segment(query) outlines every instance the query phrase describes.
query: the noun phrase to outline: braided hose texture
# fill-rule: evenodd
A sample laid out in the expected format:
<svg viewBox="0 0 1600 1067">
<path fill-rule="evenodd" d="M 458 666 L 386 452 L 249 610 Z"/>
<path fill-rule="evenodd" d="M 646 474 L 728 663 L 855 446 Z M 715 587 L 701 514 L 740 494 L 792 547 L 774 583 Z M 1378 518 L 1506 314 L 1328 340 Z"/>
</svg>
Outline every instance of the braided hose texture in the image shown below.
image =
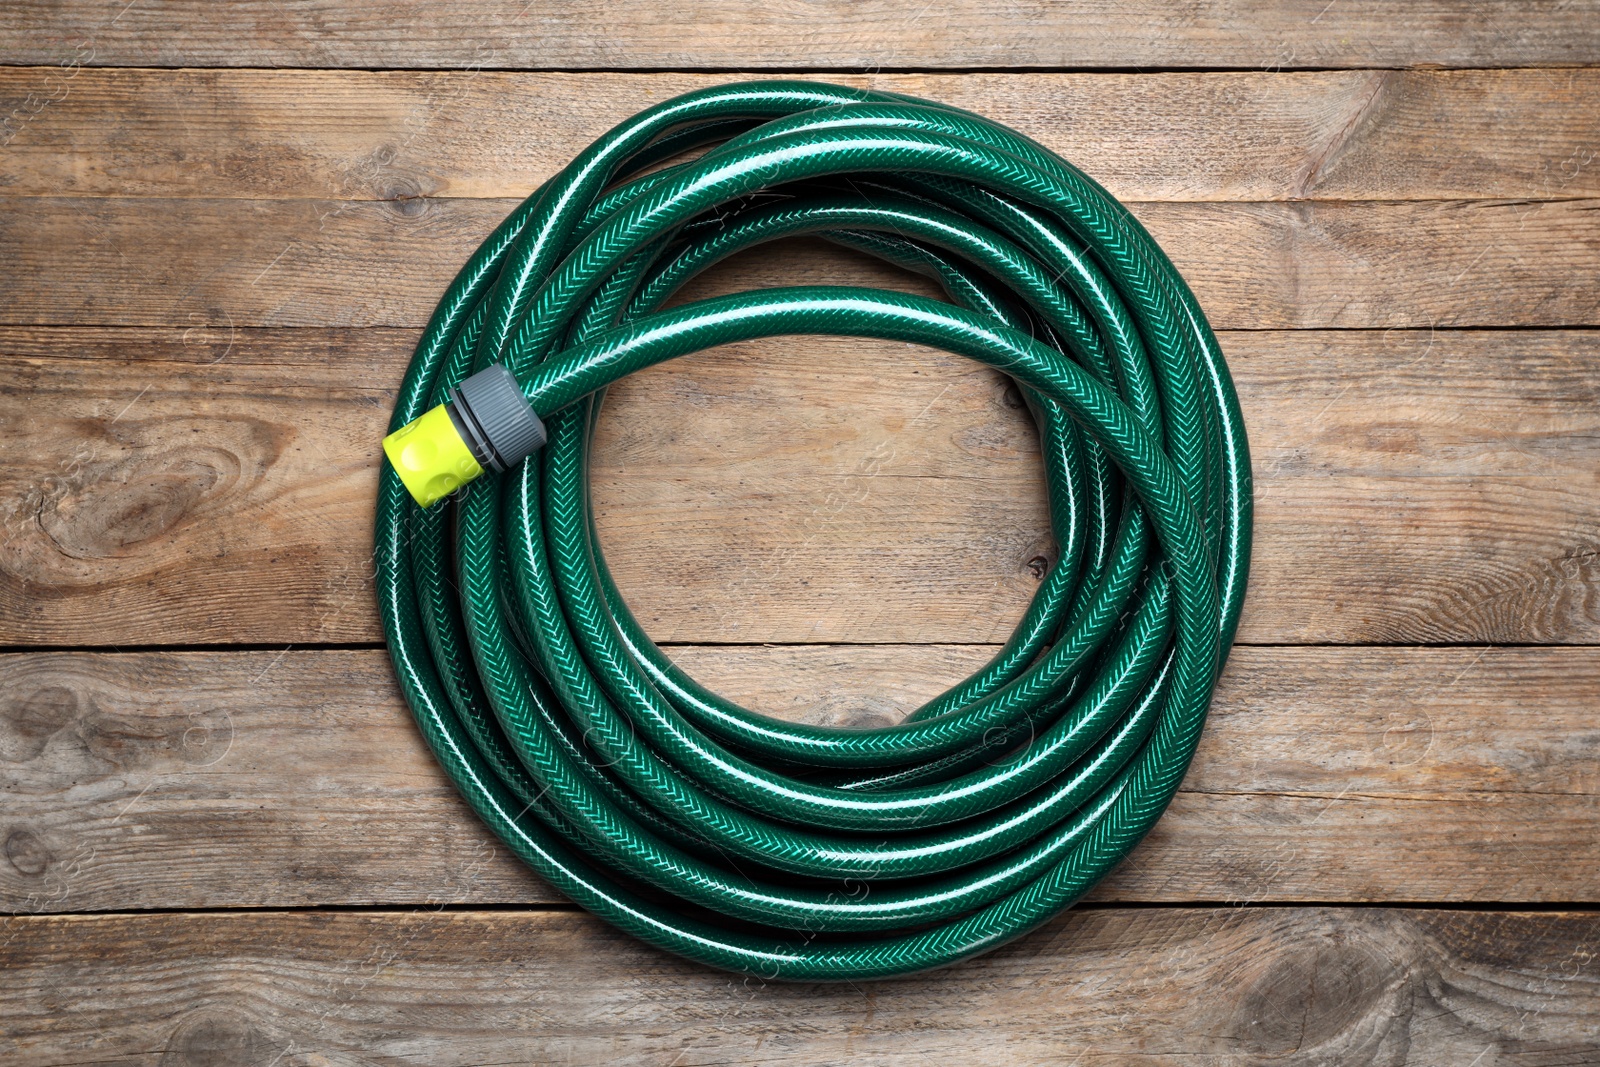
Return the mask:
<svg viewBox="0 0 1600 1067">
<path fill-rule="evenodd" d="M 1245 427 L 1222 355 L 1193 295 L 1143 227 L 1096 183 L 1032 140 L 969 113 L 904 96 L 813 83 L 770 81 L 709 88 L 656 105 L 611 130 L 530 196 L 478 249 L 438 304 L 399 391 L 391 431 L 441 403 L 464 378 L 496 362 L 508 365 L 549 432 L 544 449 L 502 473 L 486 473 L 439 507 L 419 508 L 387 465 L 380 481 L 376 531 L 379 606 L 398 678 L 427 743 L 473 809 L 516 854 L 572 900 L 645 941 L 714 966 L 784 980 L 846 980 L 916 973 L 981 953 L 1042 924 L 1081 897 L 1150 830 L 1187 770 L 1243 601 L 1252 525 Z M 784 334 L 851 335 L 927 344 L 995 366 L 1018 383 L 1039 430 L 1058 554 L 1012 637 L 986 666 L 890 728 L 852 729 L 783 722 L 754 713 L 698 685 L 649 640 L 612 581 L 594 534 L 586 484 L 589 441 L 606 385 L 638 369 L 710 346 Z M 778 287 L 666 307 L 687 279 L 741 249 L 796 234 L 818 235 L 937 280 L 948 301 L 860 287 Z"/>
</svg>

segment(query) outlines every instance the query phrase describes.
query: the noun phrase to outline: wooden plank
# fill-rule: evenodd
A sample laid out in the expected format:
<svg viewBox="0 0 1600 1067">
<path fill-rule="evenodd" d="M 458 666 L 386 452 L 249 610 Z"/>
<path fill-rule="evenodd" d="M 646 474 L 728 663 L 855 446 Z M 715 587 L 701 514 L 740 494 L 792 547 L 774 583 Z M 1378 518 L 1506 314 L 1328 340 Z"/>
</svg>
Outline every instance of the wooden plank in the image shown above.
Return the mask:
<svg viewBox="0 0 1600 1067">
<path fill-rule="evenodd" d="M 0 994 L 8 1022 L 0 1048 L 18 1066 L 91 1062 L 136 1064 L 407 1063 L 823 1064 L 1156 1065 L 1352 1064 L 1589 1063 L 1600 1057 L 1594 954 L 1600 950 L 1600 920 L 1593 912 L 1470 912 L 1341 908 L 1079 910 L 990 955 L 927 976 L 843 985 L 781 985 L 709 971 L 645 947 L 586 916 L 570 912 L 271 913 L 0 919 L 0 956 L 11 979 Z"/>
<path fill-rule="evenodd" d="M 120 70 L 0 68 L 1 185 L 8 195 L 379 199 L 524 196 L 606 130 L 654 101 L 729 80 L 727 75 L 594 73 Z M 1593 114 L 1600 112 L 1600 70 L 1498 70 L 1490 71 L 1360 71 L 1115 74 L 802 75 L 942 100 L 1008 124 L 1063 154 L 1125 201 L 1322 199 L 1351 200 L 1589 197 L 1600 195 Z"/>
<path fill-rule="evenodd" d="M 418 199 L 377 201 L 0 197 L 0 260 L 12 266 L 0 280 L 0 322 L 12 324 L 185 326 L 193 322 L 242 326 L 422 326 L 455 272 L 514 204 L 506 199 Z M 1600 200 L 1563 201 L 1170 203 L 1130 205 L 1188 280 L 1216 328 L 1359 328 L 1600 325 L 1600 303 L 1591 287 L 1571 284 L 1600 264 Z M 848 269 L 852 259 L 808 243 L 788 253 L 763 252 L 742 264 L 742 287 L 897 277 L 873 266 Z"/>
<path fill-rule="evenodd" d="M 1531 5 L 1495 0 L 1470 5 L 1442 0 L 1347 3 L 1329 7 L 1321 0 L 1218 0 L 1199 6 L 1169 0 L 1135 9 L 1104 1 L 1064 5 L 1032 0 L 994 4 L 963 0 L 933 8 L 900 0 L 753 5 L 732 0 L 694 0 L 668 6 L 646 0 L 616 0 L 601 11 L 575 0 L 549 0 L 534 7 L 488 0 L 455 3 L 447 20 L 419 0 L 399 0 L 376 9 L 348 0 L 307 8 L 254 0 L 217 7 L 200 0 L 125 6 L 80 2 L 7 5 L 0 13 L 0 52 L 13 62 L 154 66 L 691 69 L 1065 67 L 1230 67 L 1262 69 L 1417 66 L 1534 66 L 1595 63 L 1600 53 L 1592 0 Z"/>
<path fill-rule="evenodd" d="M 609 560 L 636 611 L 659 641 L 981 642 L 1003 640 L 1021 613 L 1050 550 L 1034 433 L 999 375 L 952 357 L 906 346 L 793 338 L 703 353 L 635 376 L 613 389 L 596 446 L 593 495 Z M 14 446 L 0 473 L 0 643 L 94 645 L 377 641 L 369 550 L 377 448 L 414 331 L 210 329 L 200 320 L 188 330 L 11 329 L 0 332 L 0 428 Z M 1224 333 L 1223 345 L 1240 386 L 1255 459 L 1257 518 L 1252 584 L 1241 637 L 1248 642 L 1590 642 L 1600 639 L 1600 504 L 1590 487 L 1600 441 L 1600 333 L 1569 332 L 1333 332 Z"/>
<path fill-rule="evenodd" d="M 0 909 L 19 912 L 369 904 L 484 904 L 558 900 L 468 812 L 431 759 L 395 691 L 383 651 L 201 653 L 32 653 L 0 657 L 0 779 L 7 797 Z M 1513 649 L 1243 648 L 1236 649 L 1184 789 L 1146 843 L 1095 892 L 1101 901 L 1547 901 L 1593 900 L 1600 891 L 1600 777 L 1594 711 L 1600 695 L 1600 668 L 1591 650 Z M 749 706 L 783 717 L 863 725 L 889 722 L 981 665 L 994 646 L 674 646 L 671 653 L 694 675 Z"/>
</svg>

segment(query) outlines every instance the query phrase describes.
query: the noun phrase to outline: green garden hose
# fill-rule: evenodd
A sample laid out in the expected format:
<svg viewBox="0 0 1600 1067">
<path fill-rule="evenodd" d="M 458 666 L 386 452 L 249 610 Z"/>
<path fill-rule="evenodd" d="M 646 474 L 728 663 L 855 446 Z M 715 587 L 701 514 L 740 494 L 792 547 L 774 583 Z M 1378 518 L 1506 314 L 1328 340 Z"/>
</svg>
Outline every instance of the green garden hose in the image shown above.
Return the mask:
<svg viewBox="0 0 1600 1067">
<path fill-rule="evenodd" d="M 614 128 L 543 185 L 486 240 L 451 285 L 427 327 L 398 395 L 379 492 L 376 540 L 380 610 L 399 680 L 428 744 L 474 810 L 514 852 L 571 899 L 645 941 L 710 965 L 782 980 L 845 980 L 920 972 L 986 951 L 1043 923 L 1082 896 L 1146 834 L 1168 804 L 1189 764 L 1242 604 L 1250 543 L 1251 487 L 1245 430 L 1227 368 L 1195 298 L 1143 228 L 1097 184 L 1035 142 L 972 114 L 898 95 L 790 80 L 707 88 L 657 105 Z M 648 639 L 610 578 L 593 530 L 585 477 L 589 443 L 605 386 L 632 371 L 709 346 L 782 334 L 856 335 L 934 346 L 996 366 L 1018 382 L 1039 429 L 1058 554 L 1011 639 L 985 667 L 892 727 L 864 730 L 786 723 L 751 712 L 697 685 Z M 736 251 L 794 234 L 818 235 L 936 279 L 950 300 L 856 287 L 772 288 L 663 308 L 687 279 Z M 445 506 L 423 506 L 470 480 Z"/>
</svg>

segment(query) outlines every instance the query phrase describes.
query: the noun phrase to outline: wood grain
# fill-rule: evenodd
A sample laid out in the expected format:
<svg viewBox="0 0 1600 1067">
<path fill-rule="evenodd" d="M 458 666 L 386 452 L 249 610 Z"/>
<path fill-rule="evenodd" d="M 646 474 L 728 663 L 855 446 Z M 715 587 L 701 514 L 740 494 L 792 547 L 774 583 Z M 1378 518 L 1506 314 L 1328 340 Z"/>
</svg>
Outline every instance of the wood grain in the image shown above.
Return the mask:
<svg viewBox="0 0 1600 1067">
<path fill-rule="evenodd" d="M 467 905 L 559 900 L 491 837 L 440 774 L 397 695 L 383 651 L 284 651 L 201 653 L 36 653 L 0 657 L 0 786 L 6 794 L 0 909 L 25 912 L 401 903 Z M 1600 739 L 1593 712 L 1600 697 L 1600 665 L 1590 649 L 1238 648 L 1232 658 L 1184 789 L 1147 841 L 1096 891 L 1095 900 L 1121 902 L 1591 901 L 1600 889 L 1600 846 L 1591 830 L 1600 816 Z M 980 666 L 994 646 L 675 646 L 670 651 L 691 673 L 743 703 L 781 717 L 860 725 L 888 723 Z"/>
<path fill-rule="evenodd" d="M 607 557 L 637 612 L 658 640 L 681 642 L 985 642 L 1005 639 L 1051 553 L 1034 433 L 1001 377 L 972 363 L 914 347 L 810 338 L 728 347 L 652 369 L 615 387 L 602 420 L 594 464 L 594 496 Z M 15 446 L 0 472 L 0 642 L 14 646 L 377 641 L 369 551 L 377 447 L 415 332 L 392 330 L 226 330 L 198 323 L 187 330 L 11 328 L 0 333 L 0 429 Z M 1592 332 L 1228 332 L 1222 342 L 1241 390 L 1255 460 L 1257 516 L 1253 579 L 1240 638 L 1249 642 L 1594 642 L 1600 634 L 1600 494 L 1600 333 Z"/>
<path fill-rule="evenodd" d="M 1033 0 L 990 3 L 962 0 L 933 8 L 900 0 L 752 4 L 735 0 L 694 0 L 667 6 L 647 0 L 615 0 L 601 9 L 572 0 L 527 5 L 488 0 L 453 3 L 448 19 L 420 0 L 396 0 L 379 8 L 344 0 L 304 8 L 261 0 L 218 6 L 195 0 L 148 6 L 73 2 L 6 5 L 0 12 L 0 52 L 15 62 L 155 66 L 646 69 L 1078 67 L 1230 67 L 1261 69 L 1412 66 L 1532 66 L 1595 63 L 1600 57 L 1600 34 L 1592 0 L 1529 5 L 1496 0 L 1469 5 L 1441 0 L 1369 2 L 1326 6 L 1325 0 L 1217 0 L 1201 5 L 1170 0 L 1134 8 L 1103 0 L 1062 5 Z"/>
<path fill-rule="evenodd" d="M 0 186 L 10 196 L 94 196 L 378 199 L 525 196 L 610 127 L 662 98 L 728 81 L 729 75 L 590 73 L 148 70 L 0 68 Z M 1131 74 L 802 75 L 920 96 L 977 111 L 1041 141 L 1098 179 L 1119 199 L 1138 201 L 1392 200 L 1600 196 L 1600 148 L 1592 115 L 1600 111 L 1600 70 L 1567 70 L 1246 72 Z"/>
<path fill-rule="evenodd" d="M 0 4 L 0 570 L 0 661 L 0 913 L 0 1060 L 14 1064 L 779 1063 L 1150 1065 L 1600 1064 L 1600 774 L 1600 294 L 1600 1 L 1111 3 L 737 3 L 732 0 L 418 4 L 65 1 Z M 1239 381 L 1254 450 L 1258 516 L 1248 612 L 1195 762 L 1167 817 L 1085 905 L 992 955 L 931 977 L 833 987 L 779 987 L 712 973 L 648 949 L 567 904 L 496 843 L 445 782 L 397 696 L 372 609 L 370 532 L 377 443 L 416 333 L 456 267 L 515 202 L 614 122 L 676 92 L 740 77 L 738 70 L 883 86 L 970 107 L 1039 137 L 1128 200 L 1200 293 Z M 984 662 L 1020 614 L 1050 556 L 1034 438 L 1014 394 L 997 374 L 909 346 L 795 339 L 701 353 L 616 388 L 597 445 L 594 500 L 612 568 L 647 627 L 699 679 L 772 715 L 862 726 L 887 723 Z M 906 285 L 856 259 L 803 242 L 701 281 L 694 294 L 815 280 Z"/>
<path fill-rule="evenodd" d="M 451 279 L 488 233 L 515 206 L 512 200 L 415 198 L 389 201 L 0 197 L 0 259 L 11 266 L 0 278 L 0 323 L 81 325 L 422 326 Z M 1570 284 L 1600 264 L 1600 200 L 1525 201 L 1174 203 L 1129 204 L 1178 267 L 1218 329 L 1600 325 L 1600 299 L 1592 287 Z M 739 258 L 740 287 L 818 282 L 848 284 L 897 276 L 803 241 L 791 249 L 764 249 Z"/>
<path fill-rule="evenodd" d="M 11 980 L 0 994 L 8 1025 L 0 1050 L 18 1066 L 90 1061 L 162 1065 L 595 1063 L 704 1065 L 733 1063 L 926 1065 L 1134 1064 L 1302 1065 L 1523 1063 L 1584 1065 L 1600 1058 L 1593 959 L 1600 946 L 1600 920 L 1593 912 L 1507 913 L 1331 908 L 1079 910 L 987 956 L 938 973 L 890 982 L 791 986 L 715 973 L 653 951 L 587 917 L 569 912 L 278 913 L 0 919 L 0 958 Z"/>
</svg>

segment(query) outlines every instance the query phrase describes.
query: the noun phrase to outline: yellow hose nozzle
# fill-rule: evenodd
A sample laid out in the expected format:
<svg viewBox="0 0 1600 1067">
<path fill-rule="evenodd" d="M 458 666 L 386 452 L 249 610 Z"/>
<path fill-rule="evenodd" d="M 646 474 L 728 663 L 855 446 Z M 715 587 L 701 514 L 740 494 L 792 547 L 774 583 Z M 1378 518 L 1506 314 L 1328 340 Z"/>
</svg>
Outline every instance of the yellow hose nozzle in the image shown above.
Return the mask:
<svg viewBox="0 0 1600 1067">
<path fill-rule="evenodd" d="M 501 472 L 513 467 L 545 443 L 545 428 L 510 370 L 504 364 L 491 364 L 447 392 L 446 401 L 384 438 L 383 449 L 403 483 L 418 504 L 425 509 L 481 475 L 486 469 Z"/>
<path fill-rule="evenodd" d="M 426 508 L 481 475 L 483 470 L 452 419 L 447 405 L 441 404 L 384 438 L 383 449 L 402 482 L 419 505 Z"/>
</svg>

